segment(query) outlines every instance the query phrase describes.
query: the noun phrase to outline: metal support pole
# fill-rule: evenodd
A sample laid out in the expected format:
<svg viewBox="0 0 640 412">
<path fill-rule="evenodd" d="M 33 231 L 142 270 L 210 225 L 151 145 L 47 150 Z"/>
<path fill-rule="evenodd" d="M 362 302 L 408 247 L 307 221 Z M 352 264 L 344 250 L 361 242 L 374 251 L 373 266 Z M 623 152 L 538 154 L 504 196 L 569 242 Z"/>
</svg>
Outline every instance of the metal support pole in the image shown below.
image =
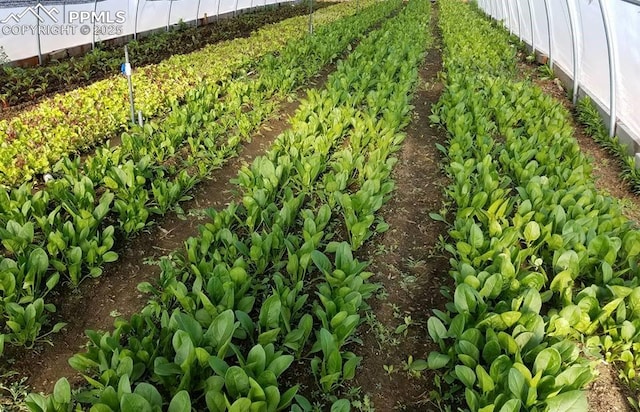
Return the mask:
<svg viewBox="0 0 640 412">
<path fill-rule="evenodd" d="M 167 17 L 166 31 L 169 31 L 170 27 L 171 16 L 173 0 L 170 0 L 169 2 L 168 19 Z"/>
<path fill-rule="evenodd" d="M 95 50 L 96 38 L 96 24 L 97 8 L 97 0 L 95 0 L 94 3 L 94 8 L 93 12 L 94 12 L 92 20 L 92 50 Z"/>
<path fill-rule="evenodd" d="M 130 108 L 131 120 L 132 124 L 135 124 L 135 111 L 133 89 L 132 78 L 132 74 L 131 67 L 129 59 L 128 46 L 126 45 L 124 46 L 125 56 L 125 67 L 124 74 L 127 76 L 129 92 Z"/>
<path fill-rule="evenodd" d="M 140 0 L 137 0 L 136 3 L 136 8 L 134 26 L 134 40 L 137 40 L 138 32 L 138 20 L 139 10 Z"/>
<path fill-rule="evenodd" d="M 36 18 L 37 31 L 36 35 L 38 54 L 38 60 L 40 65 L 44 64 L 43 63 L 43 60 L 41 44 L 40 30 L 40 11 L 41 5 L 40 1 L 38 1 L 37 6 L 37 20 Z"/>
<path fill-rule="evenodd" d="M 569 20 L 572 39 L 572 49 L 573 71 L 573 94 L 572 98 L 573 104 L 577 103 L 579 88 L 579 75 L 580 77 L 579 68 L 579 37 L 580 39 L 579 21 L 574 0 L 566 0 L 566 2 L 569 14 Z"/>
<path fill-rule="evenodd" d="M 216 21 L 219 21 L 220 15 L 220 6 L 221 0 L 218 0 L 217 7 Z"/>
<path fill-rule="evenodd" d="M 201 0 L 198 0 L 196 14 L 195 22 L 196 28 L 198 27 L 199 23 L 199 14 L 201 2 Z"/>
<path fill-rule="evenodd" d="M 235 7 L 233 15 L 235 16 L 237 15 L 238 5 L 239 0 L 236 0 L 235 5 Z"/>
<path fill-rule="evenodd" d="M 553 41 L 552 26 L 551 22 L 552 20 L 552 15 L 550 7 L 548 0 L 544 0 L 545 10 L 547 22 L 548 36 L 549 41 L 548 42 L 548 47 L 549 51 L 548 56 L 548 63 L 550 68 L 553 69 L 553 62 L 552 45 Z"/>
<path fill-rule="evenodd" d="M 507 24 L 509 31 L 509 32 L 513 34 L 516 31 L 512 30 L 511 19 L 511 10 L 510 5 L 508 0 L 506 4 L 507 10 Z"/>
<path fill-rule="evenodd" d="M 518 29 L 518 34 L 519 40 L 521 43 L 523 39 L 522 30 L 522 24 L 520 6 L 520 0 L 516 0 L 515 4 L 516 6 L 516 13 Z"/>
<path fill-rule="evenodd" d="M 617 71 L 617 58 L 615 46 L 614 35 L 608 11 L 608 8 L 603 0 L 598 1 L 600 7 L 605 33 L 607 45 L 610 81 L 610 110 L 609 136 L 613 137 L 615 133 L 617 113 L 616 109 L 616 93 Z"/>
<path fill-rule="evenodd" d="M 531 41 L 532 53 L 534 53 L 534 55 L 536 50 L 535 45 L 535 17 L 531 0 L 527 0 L 530 17 L 531 33 Z"/>
</svg>

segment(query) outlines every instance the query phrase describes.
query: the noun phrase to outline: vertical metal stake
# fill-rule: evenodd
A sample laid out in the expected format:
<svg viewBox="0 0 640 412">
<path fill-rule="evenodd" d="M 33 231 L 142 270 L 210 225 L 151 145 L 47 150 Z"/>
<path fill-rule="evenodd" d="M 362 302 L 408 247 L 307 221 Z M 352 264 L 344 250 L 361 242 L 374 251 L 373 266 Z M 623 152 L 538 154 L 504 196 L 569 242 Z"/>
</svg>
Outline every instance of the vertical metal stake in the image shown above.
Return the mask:
<svg viewBox="0 0 640 412">
<path fill-rule="evenodd" d="M 522 43 L 522 20 L 520 20 L 520 0 L 516 0 L 516 20 L 518 24 L 518 38 Z"/>
<path fill-rule="evenodd" d="M 610 113 L 609 136 L 612 137 L 615 135 L 616 121 L 617 115 L 616 100 L 617 66 L 616 64 L 617 58 L 615 46 L 614 36 L 607 7 L 602 0 L 599 0 L 599 4 L 606 37 L 608 57 L 608 63 L 610 79 L 610 105 L 609 109 Z"/>
<path fill-rule="evenodd" d="M 136 8 L 134 26 L 134 40 L 137 40 L 138 30 L 138 20 L 139 8 L 140 0 L 137 0 L 136 3 Z"/>
<path fill-rule="evenodd" d="M 196 14 L 195 22 L 196 28 L 198 27 L 199 23 L 199 14 L 201 2 L 201 0 L 198 0 Z"/>
<path fill-rule="evenodd" d="M 548 44 L 549 52 L 548 58 L 549 62 L 549 67 L 553 70 L 553 61 L 552 46 L 553 40 L 551 20 L 552 20 L 552 16 L 550 6 L 548 0 L 545 0 L 544 2 L 547 21 L 548 36 L 549 40 Z"/>
<path fill-rule="evenodd" d="M 168 19 L 167 17 L 166 31 L 169 31 L 170 27 L 170 23 L 171 17 L 172 8 L 173 0 L 170 0 L 169 4 Z"/>
<path fill-rule="evenodd" d="M 217 8 L 216 21 L 219 21 L 220 15 L 220 6 L 221 0 L 218 0 L 217 4 Z"/>
<path fill-rule="evenodd" d="M 573 67 L 573 94 L 572 99 L 573 105 L 577 103 L 579 88 L 579 79 L 580 75 L 579 62 L 579 47 L 580 31 L 578 13 L 575 2 L 572 0 L 566 0 L 570 19 L 569 19 L 572 38 L 572 47 L 573 55 L 572 53 Z"/>
<path fill-rule="evenodd" d="M 36 23 L 37 27 L 36 40 L 37 40 L 38 56 L 39 64 L 41 65 L 43 64 L 43 60 L 41 47 L 40 26 L 40 17 L 39 19 L 40 13 L 41 4 L 38 0 L 37 7 L 37 21 Z"/>
<path fill-rule="evenodd" d="M 130 68 L 126 72 L 128 82 L 131 117 L 132 124 L 135 124 L 135 109 L 134 102 L 133 87 L 131 74 L 129 57 L 128 50 L 128 46 L 126 45 L 124 46 L 125 54 L 125 67 Z"/>
<path fill-rule="evenodd" d="M 530 16 L 531 32 L 532 40 L 531 38 L 532 53 L 535 55 L 536 50 L 535 45 L 535 20 L 533 8 L 531 1 L 532 0 L 527 0 L 529 11 Z"/>
<path fill-rule="evenodd" d="M 95 0 L 94 3 L 94 13 L 92 17 L 92 50 L 95 50 L 96 37 L 95 32 L 96 34 L 96 26 L 97 6 L 97 0 Z"/>
</svg>

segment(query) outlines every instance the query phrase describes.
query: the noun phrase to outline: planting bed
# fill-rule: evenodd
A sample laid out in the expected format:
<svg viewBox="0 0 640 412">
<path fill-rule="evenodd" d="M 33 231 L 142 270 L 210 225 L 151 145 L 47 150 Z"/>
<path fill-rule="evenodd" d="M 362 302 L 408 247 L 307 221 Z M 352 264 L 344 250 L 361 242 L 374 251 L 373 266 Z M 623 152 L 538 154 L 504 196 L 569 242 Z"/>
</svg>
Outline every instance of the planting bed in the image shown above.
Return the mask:
<svg viewBox="0 0 640 412">
<path fill-rule="evenodd" d="M 508 34 L 485 19 L 473 6 L 460 1 L 392 0 L 339 5 L 311 35 L 289 37 L 222 76 L 192 84 L 163 116 L 141 128 L 131 127 L 118 142 L 73 159 L 64 157 L 54 168 L 54 180 L 36 190 L 29 184 L 1 196 L 0 237 L 4 250 L 0 268 L 4 393 L 0 403 L 13 410 L 170 411 L 392 411 L 582 411 L 629 410 L 634 404 L 640 335 L 639 230 L 624 214 L 620 202 L 597 190 L 591 166 L 574 137 L 569 111 L 539 88 L 548 84 L 519 70 L 517 50 Z M 205 76 L 195 66 L 187 76 Z"/>
<path fill-rule="evenodd" d="M 0 118 L 8 118 L 46 96 L 66 91 L 86 85 L 119 72 L 124 58 L 123 46 L 108 47 L 98 44 L 98 48 L 83 56 L 51 61 L 42 66 L 25 68 L 4 66 L 0 69 L 0 102 L 2 106 Z M 223 19 L 214 23 L 197 27 L 180 26 L 175 30 L 155 34 L 137 41 L 128 42 L 131 63 L 134 68 L 158 63 L 172 55 L 189 53 L 220 41 L 249 36 L 254 31 L 265 25 L 275 23 L 288 18 L 309 13 L 308 5 L 300 5 L 272 6 L 235 17 Z M 332 2 L 314 2 L 314 9 L 328 7 Z"/>
</svg>

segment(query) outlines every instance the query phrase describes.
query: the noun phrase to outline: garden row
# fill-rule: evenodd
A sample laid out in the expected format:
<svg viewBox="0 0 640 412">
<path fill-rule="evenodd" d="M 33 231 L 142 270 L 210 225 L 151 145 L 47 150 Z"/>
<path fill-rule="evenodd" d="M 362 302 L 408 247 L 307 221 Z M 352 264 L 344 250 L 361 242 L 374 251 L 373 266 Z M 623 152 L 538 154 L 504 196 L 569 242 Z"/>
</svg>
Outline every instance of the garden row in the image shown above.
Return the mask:
<svg viewBox="0 0 640 412">
<path fill-rule="evenodd" d="M 449 231 L 452 274 L 456 285 L 445 312 L 438 310 L 428 322 L 430 337 L 440 345 L 440 352 L 432 352 L 427 360 L 433 369 L 446 368 L 446 379 L 455 391 L 463 391 L 467 406 L 471 411 L 566 410 L 588 410 L 582 388 L 595 376 L 583 353 L 617 362 L 626 378 L 634 378 L 640 358 L 636 352 L 640 336 L 640 289 L 638 285 L 640 245 L 640 233 L 622 215 L 616 201 L 595 191 L 587 159 L 581 154 L 568 121 L 570 113 L 530 82 L 516 82 L 515 50 L 504 31 L 497 30 L 468 5 L 452 0 L 441 0 L 441 25 L 445 47 L 445 91 L 432 119 L 444 125 L 449 133 L 446 170 L 453 182 L 446 191 L 456 208 Z"/>
<path fill-rule="evenodd" d="M 105 47 L 99 45 L 96 49 L 83 56 L 57 61 L 52 61 L 48 65 L 24 68 L 6 65 L 0 66 L 0 104 L 4 107 L 19 105 L 32 101 L 46 95 L 70 88 L 86 85 L 119 72 L 123 59 L 122 47 Z M 182 24 L 175 30 L 157 33 L 139 40 L 134 40 L 128 43 L 132 66 L 137 67 L 158 63 L 174 54 L 189 53 L 216 42 L 243 36 L 265 25 L 275 23 L 288 18 L 309 13 L 308 4 L 299 4 L 280 7 L 270 6 L 258 11 L 218 21 L 214 24 L 197 27 L 188 27 Z M 315 8 L 328 4 L 315 3 Z"/>
<path fill-rule="evenodd" d="M 25 111 L 12 119 L 0 121 L 0 184 L 14 185 L 33 179 L 35 175 L 48 172 L 57 161 L 68 154 L 83 150 L 87 150 L 126 129 L 130 119 L 127 79 L 123 76 L 115 76 L 69 92 L 44 100 L 33 108 Z M 263 27 L 248 38 L 240 38 L 211 45 L 192 53 L 174 56 L 156 65 L 150 65 L 134 70 L 133 79 L 136 108 L 147 118 L 164 115 L 175 105 L 183 100 L 192 88 L 205 84 L 212 85 L 236 75 L 244 69 L 249 69 L 260 57 L 282 50 L 289 41 L 304 37 L 308 30 L 308 17 L 301 16 Z M 357 7 L 347 2 L 314 12 L 314 22 L 317 27 L 355 13 Z"/>
<path fill-rule="evenodd" d="M 238 411 L 313 410 L 310 401 L 298 393 L 299 387 L 284 384 L 295 357 L 307 366 L 306 373 L 313 374 L 322 392 L 332 395 L 343 382 L 352 378 L 360 359 L 348 350 L 367 299 L 377 287 L 367 282 L 366 264 L 353 258 L 352 250 L 385 225 L 374 216 L 394 187 L 389 175 L 396 160 L 392 155 L 405 137 L 398 132 L 410 121 L 410 96 L 417 80 L 417 67 L 423 58 L 428 39 L 429 1 L 414 0 L 398 15 L 365 38 L 328 79 L 324 91 L 311 90 L 292 120 L 292 128 L 280 135 L 268 153 L 240 171 L 236 180 L 243 200 L 219 211 L 209 210 L 211 221 L 200 228 L 200 237 L 188 239 L 184 253 L 165 258 L 160 263 L 162 271 L 158 285 L 140 284 L 140 289 L 154 296 L 144 311 L 128 320 L 116 320 L 113 333 L 88 332 L 90 342 L 88 352 L 74 356 L 69 363 L 86 374 L 90 388 L 73 394 L 66 379 L 59 380 L 51 396 L 30 395 L 28 405 L 32 411 L 58 411 L 78 407 L 95 411 L 163 411 L 209 410 L 214 411 Z M 350 411 L 349 400 L 335 400 L 330 408 L 335 411 Z M 349 242 L 339 241 L 337 232 L 348 233 Z"/>
<path fill-rule="evenodd" d="M 629 185 L 632 192 L 636 194 L 640 194 L 640 168 L 637 167 L 634 155 L 629 154 L 628 146 L 621 141 L 618 136 L 610 136 L 605 123 L 598 111 L 598 110 L 589 95 L 579 99 L 575 108 L 578 120 L 585 128 L 586 133 L 611 154 L 616 157 L 622 170 L 620 176 L 621 179 Z M 519 40 L 513 34 L 510 38 L 512 44 L 516 44 L 520 47 L 525 46 L 523 42 Z M 547 66 L 542 66 L 545 70 L 550 72 L 553 77 L 553 71 Z"/>
<path fill-rule="evenodd" d="M 7 323 L 0 332 L 0 352 L 5 342 L 30 347 L 45 335 L 42 329 L 54 307 L 43 299 L 66 280 L 74 288 L 87 276 L 96 277 L 101 275 L 104 264 L 119 259 L 113 247 L 118 234 L 132 235 L 151 223 L 153 215 L 165 213 L 187 197 L 187 193 L 195 184 L 232 155 L 237 148 L 277 106 L 277 101 L 334 59 L 371 26 L 400 6 L 400 0 L 392 0 L 366 8 L 359 14 L 319 27 L 314 34 L 290 42 L 277 56 L 269 55 L 256 64 L 254 76 L 224 82 L 220 85 L 207 84 L 190 92 L 182 106 L 175 105 L 167 118 L 159 122 L 152 122 L 123 134 L 121 145 L 111 148 L 103 147 L 81 164 L 80 158 L 62 160 L 56 167 L 55 179 L 33 194 L 31 185 L 25 183 L 20 188 L 0 191 L 0 239 L 4 248 L 0 262 L 0 313 Z M 61 322 L 52 328 L 56 332 L 65 325 Z"/>
</svg>

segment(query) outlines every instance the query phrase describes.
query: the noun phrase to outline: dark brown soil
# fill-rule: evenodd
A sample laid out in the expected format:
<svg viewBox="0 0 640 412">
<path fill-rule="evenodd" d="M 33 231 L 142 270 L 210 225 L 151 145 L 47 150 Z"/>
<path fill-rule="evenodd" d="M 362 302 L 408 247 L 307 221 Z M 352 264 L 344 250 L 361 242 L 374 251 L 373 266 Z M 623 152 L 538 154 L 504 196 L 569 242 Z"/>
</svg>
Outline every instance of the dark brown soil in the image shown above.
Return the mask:
<svg viewBox="0 0 640 412">
<path fill-rule="evenodd" d="M 429 50 L 424 64 L 420 71 L 420 84 L 413 101 L 414 113 L 393 174 L 396 186 L 393 198 L 382 208 L 382 215 L 392 229 L 367 244 L 360 257 L 372 261 L 369 270 L 375 274 L 372 280 L 381 284 L 384 288 L 378 299 L 373 300 L 371 314 L 360 330 L 363 346 L 354 349 L 363 360 L 352 387 L 360 387 L 360 398 L 367 396 L 377 411 L 405 410 L 410 411 L 429 411 L 438 409 L 429 393 L 437 389 L 434 383 L 434 373 L 426 371 L 412 375 L 406 368 L 409 356 L 424 360 L 430 351 L 437 349 L 428 337 L 427 320 L 435 308 L 443 310 L 446 300 L 440 292 L 442 286 L 451 286 L 448 261 L 439 247 L 439 238 L 446 235 L 446 226 L 429 218 L 429 213 L 438 212 L 443 206 L 443 189 L 448 183 L 440 168 L 440 154 L 435 147 L 436 143 L 445 144 L 445 131 L 431 126 L 429 119 L 432 105 L 438 101 L 443 87 L 437 76 L 442 67 L 439 35 L 437 34 L 434 47 Z M 435 31 L 437 19 L 437 10 L 432 17 Z M 407 325 L 406 333 L 397 327 Z"/>
<path fill-rule="evenodd" d="M 610 364 L 602 363 L 597 366 L 596 370 L 599 374 L 598 378 L 589 385 L 587 389 L 587 396 L 589 404 L 589 411 L 594 412 L 629 412 L 633 411 L 627 400 L 627 396 L 631 396 L 626 387 L 621 386 L 615 369 Z"/>
<path fill-rule="evenodd" d="M 234 199 L 230 179 L 235 177 L 239 168 L 265 152 L 276 137 L 289 126 L 288 115 L 294 112 L 300 101 L 295 100 L 283 105 L 277 116 L 264 123 L 250 142 L 244 145 L 239 157 L 234 158 L 217 170 L 211 178 L 198 185 L 192 194 L 193 199 L 181 205 L 184 211 L 195 211 L 184 216 L 172 213 L 157 221 L 157 225 L 125 243 L 120 251 L 120 260 L 106 266 L 103 275 L 99 278 L 86 281 L 81 285 L 76 293 L 65 294 L 58 298 L 59 318 L 69 323 L 62 332 L 52 336 L 52 345 L 41 345 L 35 350 L 28 352 L 21 348 L 14 350 L 16 357 L 20 357 L 14 364 L 4 367 L 19 373 L 15 376 L 25 376 L 29 378 L 26 383 L 35 391 L 51 392 L 56 381 L 64 375 L 73 383 L 83 383 L 83 378 L 72 369 L 67 362 L 68 358 L 80 351 L 86 342 L 84 330 L 110 330 L 116 317 L 127 318 L 140 311 L 148 299 L 136 289 L 140 282 L 154 282 L 160 274 L 160 268 L 153 261 L 174 251 L 182 249 L 184 241 L 190 237 L 198 235 L 198 226 L 202 221 L 202 214 L 197 212 L 209 207 L 222 208 Z"/>
</svg>

